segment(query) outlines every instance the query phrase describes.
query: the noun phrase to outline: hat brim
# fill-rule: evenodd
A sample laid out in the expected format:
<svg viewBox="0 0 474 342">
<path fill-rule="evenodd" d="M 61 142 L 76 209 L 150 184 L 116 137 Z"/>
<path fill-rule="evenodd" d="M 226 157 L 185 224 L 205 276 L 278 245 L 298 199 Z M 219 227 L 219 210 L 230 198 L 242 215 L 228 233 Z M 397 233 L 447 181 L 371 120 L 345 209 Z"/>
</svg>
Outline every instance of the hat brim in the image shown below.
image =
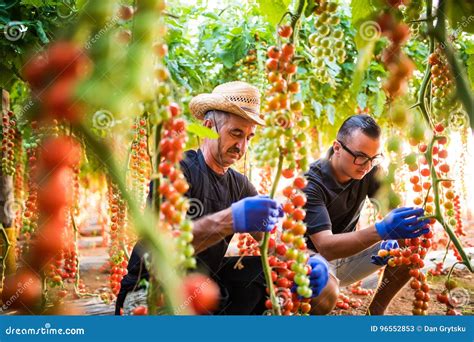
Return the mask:
<svg viewBox="0 0 474 342">
<path fill-rule="evenodd" d="M 226 112 L 237 115 L 258 125 L 264 125 L 265 121 L 256 114 L 245 110 L 228 100 L 224 96 L 217 94 L 200 94 L 195 97 L 190 101 L 189 106 L 190 112 L 198 119 L 202 120 L 207 112 L 213 110 L 218 110 Z"/>
</svg>

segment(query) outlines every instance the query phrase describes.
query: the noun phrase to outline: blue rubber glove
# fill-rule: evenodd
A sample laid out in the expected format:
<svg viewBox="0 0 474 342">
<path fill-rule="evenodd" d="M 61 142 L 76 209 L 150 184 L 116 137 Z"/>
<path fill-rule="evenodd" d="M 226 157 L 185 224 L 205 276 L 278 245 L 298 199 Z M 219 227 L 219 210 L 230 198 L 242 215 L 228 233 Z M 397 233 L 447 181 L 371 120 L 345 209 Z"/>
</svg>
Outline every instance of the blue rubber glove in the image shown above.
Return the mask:
<svg viewBox="0 0 474 342">
<path fill-rule="evenodd" d="M 319 296 L 327 284 L 329 279 L 329 267 L 327 261 L 322 257 L 318 255 L 314 255 L 308 260 L 308 264 L 313 268 L 309 276 L 310 282 L 310 286 L 313 292 L 312 298 Z"/>
<path fill-rule="evenodd" d="M 280 205 L 275 200 L 271 199 L 267 196 L 255 196 L 251 197 L 245 198 L 231 205 L 234 232 L 238 233 L 257 232 L 269 232 L 277 223 L 279 218 L 283 217 L 283 212 Z"/>
<path fill-rule="evenodd" d="M 418 222 L 418 218 L 424 215 L 424 211 L 422 208 L 402 207 L 393 210 L 380 222 L 375 223 L 376 230 L 383 240 L 413 238 L 418 237 L 429 232 L 429 228 L 428 224 L 430 220 L 426 219 Z"/>
<path fill-rule="evenodd" d="M 385 250 L 390 251 L 390 250 L 399 248 L 399 243 L 395 240 L 387 240 L 382 242 L 380 246 L 380 250 Z M 378 255 L 372 255 L 371 258 L 371 263 L 382 266 L 387 264 L 388 260 L 392 257 L 390 255 L 384 256 L 386 257 L 381 257 Z"/>
<path fill-rule="evenodd" d="M 311 266 L 311 271 L 309 275 L 309 286 L 312 290 L 312 294 L 311 298 L 319 296 L 324 288 L 327 284 L 329 279 L 329 267 L 326 260 L 322 256 L 318 255 L 313 255 L 315 256 L 310 257 L 307 264 Z M 291 289 L 291 293 L 296 293 L 298 285 L 294 283 Z M 298 295 L 299 300 L 305 298 L 299 295 Z"/>
</svg>

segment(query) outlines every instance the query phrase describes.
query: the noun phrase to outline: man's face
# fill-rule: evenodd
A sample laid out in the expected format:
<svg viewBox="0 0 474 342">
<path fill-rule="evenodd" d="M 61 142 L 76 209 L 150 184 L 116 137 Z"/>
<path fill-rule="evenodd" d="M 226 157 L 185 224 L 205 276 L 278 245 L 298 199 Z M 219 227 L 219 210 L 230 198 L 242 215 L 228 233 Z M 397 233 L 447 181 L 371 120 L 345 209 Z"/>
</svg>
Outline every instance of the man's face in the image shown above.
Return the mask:
<svg viewBox="0 0 474 342">
<path fill-rule="evenodd" d="M 367 157 L 371 158 L 381 153 L 381 145 L 380 138 L 372 138 L 364 134 L 360 129 L 351 134 L 347 141 L 343 141 L 345 147 L 351 151 L 355 156 Z M 342 173 L 351 178 L 361 180 L 372 168 L 372 162 L 368 161 L 365 165 L 358 165 L 354 164 L 354 156 L 342 146 L 339 142 L 335 141 L 333 147 L 334 147 L 335 155 L 338 160 L 339 169 Z M 359 160 L 364 158 L 358 158 Z"/>
<path fill-rule="evenodd" d="M 229 167 L 236 162 L 241 159 L 246 152 L 251 138 L 255 135 L 256 126 L 255 124 L 236 115 L 229 114 L 227 118 L 219 123 L 217 121 L 217 131 L 220 136 L 220 139 L 210 139 L 206 142 L 209 144 L 211 153 L 216 161 L 223 167 L 225 168 Z M 215 127 L 215 123 L 211 116 L 211 120 L 206 120 L 205 125 Z"/>
</svg>

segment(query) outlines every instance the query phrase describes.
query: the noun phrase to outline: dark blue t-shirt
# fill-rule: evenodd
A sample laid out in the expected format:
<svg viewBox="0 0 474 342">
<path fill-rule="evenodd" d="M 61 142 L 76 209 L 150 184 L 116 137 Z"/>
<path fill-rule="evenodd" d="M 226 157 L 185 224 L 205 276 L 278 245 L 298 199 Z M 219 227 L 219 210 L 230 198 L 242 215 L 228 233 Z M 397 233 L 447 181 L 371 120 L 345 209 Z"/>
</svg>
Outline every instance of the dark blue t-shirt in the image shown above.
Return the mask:
<svg viewBox="0 0 474 342">
<path fill-rule="evenodd" d="M 371 171 L 360 180 L 352 179 L 348 183 L 344 184 L 339 183 L 334 176 L 331 167 L 329 159 L 324 158 L 318 160 L 310 165 L 310 170 L 304 175 L 308 181 L 307 187 L 303 190 L 307 197 L 307 202 L 305 206 L 306 213 L 305 222 L 307 226 L 307 236 L 326 230 L 331 230 L 333 234 L 336 234 L 354 231 L 366 198 L 372 198 L 380 187 L 379 183 L 376 176 L 379 167 L 374 167 Z M 308 239 L 308 248 L 316 250 L 312 241 Z"/>
</svg>

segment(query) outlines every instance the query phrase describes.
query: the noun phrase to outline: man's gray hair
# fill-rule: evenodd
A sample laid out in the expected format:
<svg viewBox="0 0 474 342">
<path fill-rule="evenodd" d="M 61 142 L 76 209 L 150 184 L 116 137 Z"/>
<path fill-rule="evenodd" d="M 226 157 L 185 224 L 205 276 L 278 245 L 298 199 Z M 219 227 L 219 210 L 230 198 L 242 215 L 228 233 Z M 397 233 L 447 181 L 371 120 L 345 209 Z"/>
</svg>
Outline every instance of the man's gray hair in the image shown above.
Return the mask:
<svg viewBox="0 0 474 342">
<path fill-rule="evenodd" d="M 214 123 L 213 124 L 218 126 L 219 128 L 222 127 L 231 114 L 230 113 L 218 110 L 211 110 L 205 113 L 204 120 L 210 120 Z"/>
</svg>

